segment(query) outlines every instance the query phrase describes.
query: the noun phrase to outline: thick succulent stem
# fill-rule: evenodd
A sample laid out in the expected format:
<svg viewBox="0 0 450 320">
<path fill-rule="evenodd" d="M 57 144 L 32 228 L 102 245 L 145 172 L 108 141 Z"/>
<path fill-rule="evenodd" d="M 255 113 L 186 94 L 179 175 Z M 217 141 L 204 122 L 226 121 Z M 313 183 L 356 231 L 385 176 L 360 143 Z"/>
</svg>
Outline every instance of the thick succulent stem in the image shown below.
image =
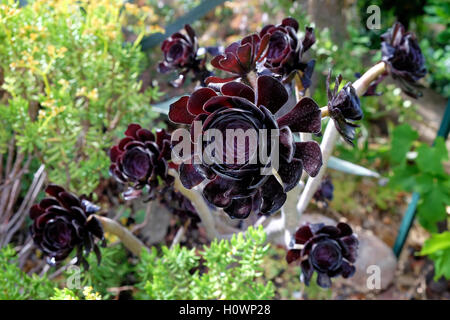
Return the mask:
<svg viewBox="0 0 450 320">
<path fill-rule="evenodd" d="M 297 211 L 299 218 L 304 211 L 311 200 L 314 194 L 319 187 L 326 169 L 327 164 L 336 143 L 339 134 L 334 124 L 334 121 L 329 121 L 329 122 L 325 130 L 321 145 L 323 164 L 317 176 L 313 178 L 311 176 L 307 181 L 304 190 L 301 195 L 298 201 L 297 206 Z"/>
<path fill-rule="evenodd" d="M 334 121 L 329 121 L 325 131 L 321 145 L 323 164 L 319 174 L 313 178 L 309 178 L 297 204 L 297 211 L 299 216 L 304 212 L 308 204 L 319 187 L 323 176 L 326 170 L 327 164 L 336 143 L 339 134 L 335 126 Z M 365 74 L 352 84 L 358 96 L 364 95 L 371 83 L 386 71 L 386 65 L 383 61 L 370 68 Z"/>
<path fill-rule="evenodd" d="M 140 240 L 129 230 L 116 221 L 109 218 L 97 215 L 90 215 L 90 217 L 94 217 L 102 224 L 104 231 L 113 234 L 118 237 L 127 249 L 131 251 L 134 255 L 139 256 L 141 255 L 143 249 L 148 250 L 144 243 Z"/>
<path fill-rule="evenodd" d="M 245 75 L 242 79 L 244 82 L 250 86 L 255 90 L 256 90 L 257 86 L 257 76 L 255 72 L 249 72 L 249 73 Z"/>
<path fill-rule="evenodd" d="M 175 178 L 174 187 L 187 198 L 191 201 L 197 212 L 207 233 L 208 238 L 211 240 L 219 236 L 215 226 L 215 222 L 211 211 L 209 207 L 205 201 L 201 193 L 194 189 L 188 189 L 183 186 L 179 178 L 177 171 L 173 169 L 169 169 L 169 174 Z"/>
<path fill-rule="evenodd" d="M 281 209 L 281 216 L 276 220 L 273 219 L 266 227 L 266 232 L 268 236 L 268 239 L 273 239 L 284 234 L 285 238 L 285 241 L 289 242 L 290 235 L 299 224 L 299 215 L 297 214 L 296 207 L 297 200 L 300 194 L 302 188 L 299 183 L 296 187 L 287 194 L 287 198 L 285 203 Z M 301 82 L 297 81 L 293 81 L 292 85 L 293 84 L 295 96 L 295 104 L 302 98 L 298 85 Z M 312 137 L 311 133 L 300 133 L 300 141 L 310 141 Z M 305 171 L 301 178 L 301 184 L 305 177 Z"/>
<path fill-rule="evenodd" d="M 327 106 L 320 108 L 321 110 L 321 114 L 322 118 L 329 116 L 329 111 L 328 106 Z"/>
</svg>

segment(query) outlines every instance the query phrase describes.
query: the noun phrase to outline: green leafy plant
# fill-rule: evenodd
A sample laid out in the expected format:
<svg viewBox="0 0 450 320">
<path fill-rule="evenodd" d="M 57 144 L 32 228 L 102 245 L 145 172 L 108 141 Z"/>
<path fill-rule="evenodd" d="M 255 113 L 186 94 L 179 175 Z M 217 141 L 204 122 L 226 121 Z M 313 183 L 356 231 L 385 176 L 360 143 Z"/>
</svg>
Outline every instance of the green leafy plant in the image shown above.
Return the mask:
<svg viewBox="0 0 450 320">
<path fill-rule="evenodd" d="M 10 245 L 0 249 L 0 300 L 16 300 L 39 299 L 47 299 L 52 296 L 54 290 L 55 284 L 48 280 L 45 276 L 41 277 L 35 274 L 31 276 L 28 275 L 19 268 L 18 264 L 16 252 Z"/>
<path fill-rule="evenodd" d="M 436 280 L 443 276 L 447 279 L 450 279 L 450 232 L 448 231 L 438 234 L 433 234 L 430 238 L 426 240 L 422 249 L 420 253 L 422 255 L 428 255 L 435 263 L 435 280 Z"/>
<path fill-rule="evenodd" d="M 138 298 L 159 299 L 268 299 L 274 296 L 274 288 L 271 281 L 264 283 L 261 264 L 270 246 L 265 244 L 266 237 L 262 227 L 255 229 L 251 227 L 243 234 L 233 235 L 231 240 L 213 241 L 210 246 L 205 246 L 202 251 L 198 252 L 194 249 L 188 249 L 178 245 L 170 249 L 166 247 L 162 247 L 162 256 L 159 257 L 157 250 L 153 248 L 150 252 L 144 252 L 141 261 L 137 267 L 137 276 L 141 279 L 138 285 L 143 291 L 138 294 Z"/>
<path fill-rule="evenodd" d="M 90 266 L 89 270 L 84 270 L 82 274 L 81 285 L 83 287 L 93 287 L 104 299 L 108 299 L 112 294 L 107 289 L 121 286 L 127 274 L 132 272 L 133 266 L 128 261 L 126 252 L 122 245 L 115 246 L 104 248 L 100 248 L 102 259 L 100 265 L 97 261 L 95 254 L 90 254 L 87 259 Z M 73 291 L 78 295 L 82 293 L 80 290 Z M 68 273 L 66 276 L 70 276 Z"/>
<path fill-rule="evenodd" d="M 431 147 L 424 143 L 414 143 L 419 134 L 411 128 L 408 124 L 404 124 L 394 129 L 390 152 L 391 160 L 394 166 L 389 185 L 392 187 L 410 192 L 417 192 L 420 196 L 420 201 L 417 208 L 418 218 L 421 225 L 430 231 L 437 232 L 437 222 L 442 221 L 446 219 L 446 207 L 450 202 L 450 180 L 443 167 L 443 161 L 448 159 L 448 155 L 444 140 L 440 138 L 437 139 L 435 145 Z M 415 153 L 410 154 L 408 153 L 413 145 L 415 145 Z"/>
<path fill-rule="evenodd" d="M 449 48 L 450 32 L 450 3 L 445 1 L 433 0 L 429 0 L 424 8 L 426 14 L 424 17 L 424 21 L 427 26 L 432 25 L 443 25 L 443 28 L 436 28 L 438 31 L 433 30 L 434 28 L 426 28 L 432 33 L 432 37 L 428 37 L 421 41 L 421 46 L 426 54 L 432 58 L 427 60 L 427 67 L 429 68 L 431 76 L 428 82 L 430 83 L 431 87 L 439 92 L 446 97 L 450 97 L 450 87 L 448 74 L 448 70 L 450 66 L 450 52 Z"/>
<path fill-rule="evenodd" d="M 19 2 L 2 0 L 0 8 L 0 82 L 2 90 L 0 100 L 0 150 L 2 154 L 11 140 L 18 148 L 20 153 L 36 158 L 46 165 L 50 181 L 89 194 L 98 184 L 100 175 L 106 174 L 109 164 L 107 151 L 115 136 L 124 130 L 124 125 L 145 117 L 150 122 L 153 116 L 147 103 L 159 97 L 158 87 L 150 88 L 141 93 L 140 75 L 145 66 L 145 57 L 137 43 L 126 43 L 121 29 L 123 21 L 130 10 L 135 14 L 136 8 L 128 6 L 122 11 L 123 2 L 118 0 L 53 2 L 37 0 L 28 2 L 27 6 L 19 7 Z"/>
</svg>

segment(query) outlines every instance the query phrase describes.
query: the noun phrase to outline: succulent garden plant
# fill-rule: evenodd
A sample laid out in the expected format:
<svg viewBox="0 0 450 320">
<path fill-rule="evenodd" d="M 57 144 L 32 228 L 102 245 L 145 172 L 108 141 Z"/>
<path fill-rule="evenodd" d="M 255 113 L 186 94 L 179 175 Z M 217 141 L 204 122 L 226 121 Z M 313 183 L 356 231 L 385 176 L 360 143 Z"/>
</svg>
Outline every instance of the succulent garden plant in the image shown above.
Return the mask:
<svg viewBox="0 0 450 320">
<path fill-rule="evenodd" d="M 356 138 L 356 122 L 364 118 L 359 96 L 375 94 L 375 87 L 389 73 L 395 79 L 400 81 L 408 94 L 414 95 L 418 80 L 425 75 L 424 59 L 414 35 L 406 32 L 401 24 L 397 24 L 382 36 L 382 60 L 353 83 L 347 82 L 339 91 L 342 75 L 336 77 L 334 91 L 330 89 L 331 69 L 326 82 L 328 105 L 322 108 L 307 94 L 316 60 L 305 61 L 305 54 L 316 41 L 313 28 L 307 27 L 302 38 L 298 36 L 299 24 L 294 18 L 286 18 L 278 25 L 267 25 L 259 31 L 232 43 L 222 53 L 218 53 L 210 62 L 219 76 L 206 69 L 206 58 L 198 58 L 199 44 L 194 30 L 187 24 L 182 32 L 177 32 L 164 41 L 161 48 L 164 56 L 158 67 L 159 72 L 179 71 L 179 77 L 171 84 L 181 87 L 189 71 L 193 73 L 197 86 L 191 94 L 182 96 L 170 105 L 169 120 L 182 127 L 169 134 L 159 129 L 155 134 L 135 123 L 129 125 L 124 138 L 108 152 L 111 162 L 110 173 L 117 181 L 130 187 L 123 195 L 126 200 L 141 197 L 143 190 L 148 189 L 147 201 L 157 199 L 173 213 L 196 224 L 201 222 L 212 237 L 219 235 L 214 225 L 222 211 L 231 218 L 244 219 L 254 215 L 249 221 L 271 219 L 266 228 L 275 232 L 293 233 L 286 257 L 288 264 L 297 261 L 301 268 L 303 281 L 308 285 L 315 271 L 319 287 L 331 287 L 331 278 L 339 276 L 349 278 L 354 274 L 358 248 L 358 240 L 351 227 L 344 222 L 331 227 L 321 224 L 306 224 L 299 227 L 298 218 L 312 198 L 326 203 L 333 198 L 333 185 L 329 179 L 322 180 L 324 170 L 338 136 L 353 145 Z M 83 261 L 82 250 L 99 252 L 92 236 L 103 239 L 101 223 L 90 215 L 99 209 L 83 198 L 79 198 L 52 184 L 46 190 L 53 198 L 47 198 L 31 208 L 30 216 L 33 220 L 32 233 L 34 241 L 49 257 L 52 262 L 62 261 L 76 247 L 79 261 Z M 330 117 L 321 145 L 314 140 L 322 133 L 322 119 Z M 136 254 L 142 248 L 139 241 L 127 234 L 127 243 L 132 245 Z M 301 189 L 300 185 L 305 187 L 300 196 L 288 197 Z M 270 223 L 283 226 L 279 231 Z M 183 141 L 175 140 L 175 136 L 183 136 Z M 297 203 L 297 213 L 292 207 Z"/>
<path fill-rule="evenodd" d="M 295 233 L 292 246 L 295 247 L 288 251 L 286 258 L 287 262 L 291 263 L 298 260 L 302 270 L 302 277 L 305 283 L 308 285 L 314 272 L 317 272 L 317 284 L 323 288 L 327 288 L 331 286 L 331 278 L 341 275 L 345 278 L 351 277 L 355 273 L 355 268 L 352 264 L 356 261 L 358 246 L 358 240 L 356 236 L 349 225 L 344 223 L 338 223 L 337 226 L 326 226 L 323 224 L 310 224 L 300 227 Z M 298 249 L 295 245 L 299 245 Z"/>
<path fill-rule="evenodd" d="M 416 90 L 417 85 L 417 81 L 425 76 L 427 71 L 425 65 L 425 60 L 416 38 L 414 34 L 410 32 L 406 32 L 404 26 L 398 22 L 385 33 L 381 37 L 382 41 L 381 45 L 382 53 L 382 60 L 387 63 L 390 75 L 401 84 L 405 93 L 415 98 L 421 94 Z"/>
<path fill-rule="evenodd" d="M 84 197 L 78 197 L 59 186 L 50 184 L 45 191 L 50 197 L 45 198 L 38 204 L 33 205 L 30 210 L 30 217 L 33 221 L 31 228 L 31 234 L 35 244 L 39 248 L 46 254 L 48 263 L 55 264 L 63 261 L 75 248 L 77 252 L 76 257 L 78 263 L 82 263 L 88 269 L 87 260 L 83 257 L 93 250 L 97 256 L 98 262 L 100 264 L 101 257 L 100 250 L 95 242 L 95 238 L 102 240 L 105 245 L 102 225 L 98 220 L 91 215 L 96 213 L 100 208 L 89 201 Z"/>
<path fill-rule="evenodd" d="M 191 136 L 191 142 L 202 141 L 202 136 L 212 129 L 218 130 L 225 138 L 227 130 L 276 130 L 281 142 L 279 150 L 279 166 L 278 171 L 282 184 L 271 174 L 261 174 L 261 170 L 270 166 L 272 162 L 263 163 L 258 159 L 252 161 L 258 154 L 255 147 L 252 151 L 251 144 L 245 141 L 221 141 L 222 157 L 211 159 L 202 159 L 202 163 L 196 164 L 194 159 L 202 155 L 195 154 L 180 165 L 180 178 L 185 187 L 192 188 L 206 179 L 210 180 L 203 190 L 204 197 L 217 207 L 223 208 L 233 218 L 245 218 L 252 212 L 266 214 L 272 214 L 282 206 L 286 199 L 286 192 L 292 189 L 299 181 L 303 167 L 312 177 L 317 174 L 321 165 L 321 154 L 319 145 L 315 141 L 301 142 L 294 142 L 291 130 L 298 132 L 320 132 L 320 109 L 311 98 L 304 98 L 287 114 L 277 119 L 274 114 L 287 102 L 288 94 L 281 82 L 270 76 L 258 76 L 256 90 L 258 94 L 249 86 L 240 82 L 230 81 L 221 86 L 220 93 L 210 88 L 197 89 L 190 97 L 183 97 L 172 105 L 168 118 L 177 123 L 190 124 L 197 121 L 201 123 L 201 130 L 198 136 Z M 266 147 L 270 155 L 271 148 L 270 136 L 263 140 L 259 140 L 259 148 Z M 232 151 L 233 161 L 226 161 L 227 149 Z M 243 156 L 243 161 L 239 164 L 237 160 L 238 155 Z"/>
<path fill-rule="evenodd" d="M 177 79 L 170 83 L 175 87 L 180 87 L 184 82 L 188 73 L 191 72 L 194 74 L 194 79 L 204 82 L 204 81 L 210 74 L 205 65 L 206 61 L 206 57 L 202 59 L 197 55 L 198 51 L 198 41 L 195 32 L 189 24 L 184 27 L 185 33 L 178 32 L 172 35 L 162 43 L 161 49 L 164 55 L 164 59 L 158 64 L 158 72 L 165 73 L 174 70 L 180 71 Z"/>
<path fill-rule="evenodd" d="M 125 183 L 130 185 L 129 189 L 124 193 L 126 199 L 136 198 L 141 194 L 144 187 L 148 187 L 151 198 L 159 183 L 158 179 L 167 180 L 171 180 L 171 177 L 167 174 L 171 148 L 170 135 L 163 130 L 158 130 L 155 135 L 150 131 L 141 127 L 139 124 L 130 124 L 125 132 L 125 137 L 116 145 L 111 148 L 109 153 L 111 161 L 110 172 L 120 183 Z"/>
<path fill-rule="evenodd" d="M 267 25 L 261 30 L 260 35 L 262 37 L 268 34 L 270 35 L 267 55 L 265 65 L 269 70 L 280 77 L 286 83 L 290 82 L 297 74 L 301 80 L 302 91 L 306 90 L 311 84 L 311 78 L 314 68 L 315 60 L 311 60 L 307 62 L 302 61 L 303 54 L 316 42 L 313 28 L 306 27 L 304 38 L 300 40 L 297 35 L 299 24 L 294 18 L 285 18 L 282 23 L 276 26 L 272 25 Z"/>
</svg>

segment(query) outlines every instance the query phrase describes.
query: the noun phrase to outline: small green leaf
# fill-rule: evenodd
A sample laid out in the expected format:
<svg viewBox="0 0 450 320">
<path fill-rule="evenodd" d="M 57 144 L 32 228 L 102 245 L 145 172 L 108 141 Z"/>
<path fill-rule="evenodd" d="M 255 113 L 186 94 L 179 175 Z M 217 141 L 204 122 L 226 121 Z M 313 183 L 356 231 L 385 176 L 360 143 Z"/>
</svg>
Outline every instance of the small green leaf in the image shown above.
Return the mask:
<svg viewBox="0 0 450 320">
<path fill-rule="evenodd" d="M 416 184 L 416 177 L 418 170 L 416 166 L 412 166 L 405 163 L 400 166 L 395 168 L 394 168 L 392 177 L 390 178 L 389 183 L 390 187 L 399 188 L 411 192 L 413 191 Z"/>
<path fill-rule="evenodd" d="M 443 168 L 442 161 L 448 158 L 447 152 L 446 148 L 445 143 L 442 138 L 436 139 L 436 144 L 432 147 L 425 144 L 421 144 L 417 149 L 418 155 L 416 161 L 418 166 L 421 171 L 437 175 L 446 174 Z"/>
<path fill-rule="evenodd" d="M 413 130 L 409 124 L 405 124 L 398 126 L 394 129 L 392 133 L 393 135 L 390 154 L 392 162 L 396 163 L 400 163 L 404 161 L 406 157 L 406 153 L 411 149 L 412 144 L 418 137 L 418 133 L 414 130 Z"/>
<path fill-rule="evenodd" d="M 431 257 L 435 262 L 435 275 L 434 279 L 436 280 L 443 276 L 447 279 L 450 279 L 450 249 L 447 249 L 443 251 L 442 252 L 431 255 Z"/>
<path fill-rule="evenodd" d="M 431 192 L 422 195 L 422 200 L 417 209 L 419 220 L 423 227 L 431 231 L 436 231 L 437 229 L 436 223 L 443 220 L 446 218 L 446 208 L 444 202 L 447 198 L 447 195 L 438 188 L 434 188 Z"/>
<path fill-rule="evenodd" d="M 422 249 L 420 253 L 420 255 L 427 255 L 435 253 L 435 252 L 447 249 L 450 249 L 450 232 L 448 231 L 438 234 L 433 234 L 430 238 L 425 241 Z"/>
</svg>

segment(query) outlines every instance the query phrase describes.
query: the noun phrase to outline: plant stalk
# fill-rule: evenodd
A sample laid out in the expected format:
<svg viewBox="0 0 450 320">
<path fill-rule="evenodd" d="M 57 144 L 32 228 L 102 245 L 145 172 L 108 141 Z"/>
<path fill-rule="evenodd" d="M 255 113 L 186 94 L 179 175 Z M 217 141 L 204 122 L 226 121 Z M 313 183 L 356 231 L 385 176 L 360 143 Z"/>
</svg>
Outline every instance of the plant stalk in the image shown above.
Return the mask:
<svg viewBox="0 0 450 320">
<path fill-rule="evenodd" d="M 216 229 L 215 224 L 214 218 L 210 209 L 206 202 L 205 202 L 201 193 L 194 189 L 188 189 L 183 186 L 179 178 L 177 171 L 173 169 L 169 169 L 169 174 L 175 178 L 174 185 L 175 188 L 191 201 L 196 210 L 199 215 L 208 237 L 211 240 L 220 236 Z"/>
<path fill-rule="evenodd" d="M 117 236 L 128 250 L 129 250 L 135 255 L 139 257 L 144 249 L 148 251 L 149 250 L 141 240 L 140 240 L 129 230 L 116 221 L 109 218 L 94 214 L 95 215 L 90 215 L 88 219 L 95 217 L 102 225 L 105 232 L 108 232 Z"/>
<path fill-rule="evenodd" d="M 336 143 L 339 134 L 335 126 L 334 121 L 329 121 L 324 133 L 324 136 L 321 145 L 323 164 L 317 176 L 313 178 L 309 178 L 297 204 L 297 210 L 299 217 L 305 210 L 320 185 L 326 170 L 327 164 Z M 386 65 L 384 62 L 380 62 L 364 73 L 358 80 L 353 83 L 356 93 L 359 96 L 363 95 L 367 90 L 371 83 L 386 71 Z"/>
</svg>

